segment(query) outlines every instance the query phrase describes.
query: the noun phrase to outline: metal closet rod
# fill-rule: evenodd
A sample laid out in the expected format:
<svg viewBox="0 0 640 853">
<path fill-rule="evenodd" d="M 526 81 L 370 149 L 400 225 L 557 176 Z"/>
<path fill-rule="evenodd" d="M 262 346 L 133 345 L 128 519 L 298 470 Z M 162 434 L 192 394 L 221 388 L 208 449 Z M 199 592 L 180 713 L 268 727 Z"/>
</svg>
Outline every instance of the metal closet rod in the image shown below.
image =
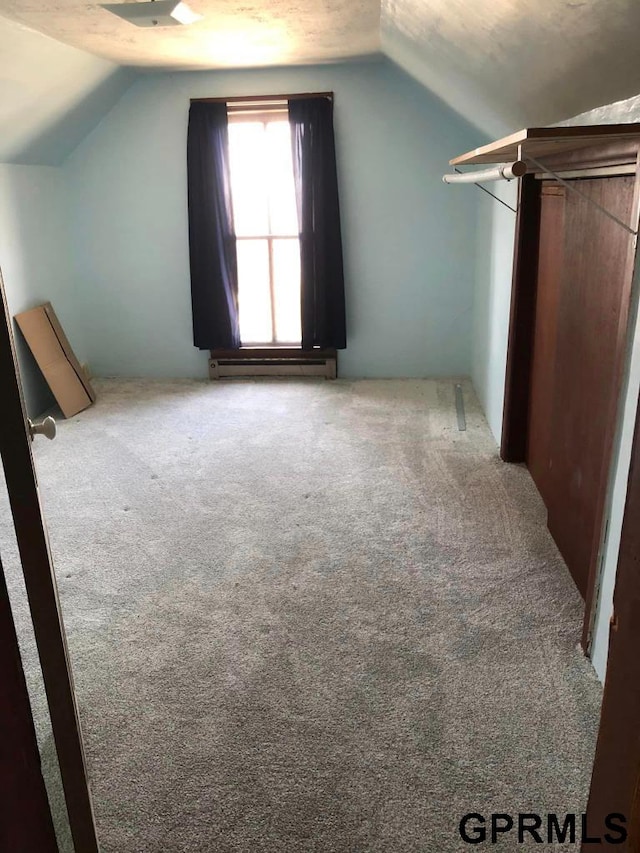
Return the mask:
<svg viewBox="0 0 640 853">
<path fill-rule="evenodd" d="M 520 160 L 510 163 L 500 164 L 492 168 L 462 173 L 456 168 L 456 174 L 444 174 L 442 181 L 448 184 L 459 183 L 471 183 L 511 210 L 517 213 L 515 209 L 482 186 L 479 182 L 484 182 L 504 180 L 510 181 L 526 174 L 528 170 L 527 162 Z M 610 219 L 634 236 L 638 236 L 638 232 L 610 211 L 583 192 L 575 185 L 575 181 L 571 183 L 565 180 L 552 169 L 545 165 L 529 154 L 526 154 L 527 161 L 537 167 L 543 174 L 547 174 L 570 191 L 583 198 Z"/>
<path fill-rule="evenodd" d="M 468 178 L 466 177 L 469 176 L 469 180 L 459 181 L 462 183 L 473 183 L 478 189 L 482 191 L 514 213 L 517 213 L 517 209 L 512 206 L 477 182 L 476 175 L 481 173 L 463 173 L 454 166 L 457 176 Z M 447 177 L 456 177 L 454 176 L 443 176 L 443 180 L 446 184 L 451 182 L 444 179 Z M 487 171 L 496 171 L 495 170 L 484 170 Z"/>
<path fill-rule="evenodd" d="M 480 181 L 493 181 L 504 180 L 511 181 L 527 173 L 527 164 L 520 159 L 511 163 L 500 164 L 491 168 L 469 172 L 462 172 L 455 167 L 455 174 L 444 175 L 442 179 L 446 184 L 457 183 L 465 184 L 471 183 L 512 212 L 517 213 L 517 209 L 512 206 L 481 185 Z"/>
<path fill-rule="evenodd" d="M 527 164 L 522 160 L 518 160 L 511 163 L 503 163 L 486 169 L 463 173 L 456 170 L 455 174 L 445 174 L 442 179 L 444 183 L 450 184 L 463 183 L 472 183 L 498 181 L 503 180 L 510 181 L 525 175 L 527 171 Z"/>
</svg>

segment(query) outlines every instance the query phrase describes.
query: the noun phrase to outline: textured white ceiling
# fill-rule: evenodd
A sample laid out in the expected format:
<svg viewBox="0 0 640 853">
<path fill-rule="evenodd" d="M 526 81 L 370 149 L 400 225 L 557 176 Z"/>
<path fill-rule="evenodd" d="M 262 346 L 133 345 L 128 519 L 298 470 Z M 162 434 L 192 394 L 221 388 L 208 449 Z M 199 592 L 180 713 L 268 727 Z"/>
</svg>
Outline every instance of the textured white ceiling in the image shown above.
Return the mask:
<svg viewBox="0 0 640 853">
<path fill-rule="evenodd" d="M 33 28 L 67 44 L 77 47 L 122 65 L 168 69 L 188 69 L 244 67 L 293 63 L 314 63 L 367 55 L 380 50 L 380 0 L 239 0 L 189 0 L 190 7 L 204 18 L 200 21 L 187 27 L 138 28 L 101 8 L 98 3 L 84 0 L 55 0 L 51 4 L 39 0 L 0 0 L 0 14 Z"/>
<path fill-rule="evenodd" d="M 58 162 L 106 112 L 133 78 L 119 66 L 152 70 L 244 67 L 338 61 L 381 51 L 491 137 L 527 126 L 551 124 L 606 103 L 624 99 L 640 92 L 640 54 L 637 43 L 640 30 L 640 0 L 243 0 L 188 0 L 205 18 L 194 26 L 157 29 L 138 29 L 86 0 L 0 0 L 0 69 L 0 162 Z"/>
<path fill-rule="evenodd" d="M 550 124 L 588 109 L 640 93 L 640 53 L 638 43 L 640 28 L 640 0 L 382 0 L 381 30 L 383 51 L 480 127 L 491 133 L 510 132 L 520 127 Z"/>
</svg>

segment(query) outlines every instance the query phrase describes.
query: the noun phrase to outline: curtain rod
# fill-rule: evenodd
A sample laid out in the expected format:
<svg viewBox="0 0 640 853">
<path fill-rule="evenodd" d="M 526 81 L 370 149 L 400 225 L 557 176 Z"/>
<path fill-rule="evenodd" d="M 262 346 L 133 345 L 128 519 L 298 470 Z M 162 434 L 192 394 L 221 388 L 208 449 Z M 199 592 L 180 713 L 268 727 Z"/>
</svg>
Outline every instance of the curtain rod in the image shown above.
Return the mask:
<svg viewBox="0 0 640 853">
<path fill-rule="evenodd" d="M 190 99 L 190 103 L 199 102 L 222 103 L 234 104 L 232 103 L 254 103 L 280 101 L 286 101 L 295 99 L 310 98 L 324 98 L 333 99 L 335 93 L 331 92 L 317 92 L 315 93 L 301 93 L 272 95 L 240 96 L 226 97 L 194 98 Z"/>
</svg>

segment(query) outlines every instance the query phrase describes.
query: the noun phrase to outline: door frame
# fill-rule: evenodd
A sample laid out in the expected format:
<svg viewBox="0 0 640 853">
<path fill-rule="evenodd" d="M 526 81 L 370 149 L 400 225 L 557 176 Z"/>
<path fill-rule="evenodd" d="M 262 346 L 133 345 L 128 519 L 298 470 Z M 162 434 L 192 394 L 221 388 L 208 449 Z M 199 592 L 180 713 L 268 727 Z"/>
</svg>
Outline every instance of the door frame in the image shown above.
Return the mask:
<svg viewBox="0 0 640 853">
<path fill-rule="evenodd" d="M 24 849 L 37 850 L 41 853 L 59 853 L 50 807 L 41 768 L 41 761 L 23 666 L 0 554 L 0 728 L 3 738 L 3 748 L 0 752 L 0 844 L 4 850 Z"/>
<path fill-rule="evenodd" d="M 42 514 L 28 428 L 27 415 L 21 385 L 10 313 L 0 271 L 0 386 L 3 390 L 3 414 L 0 420 L 0 450 L 9 499 L 49 710 L 72 838 L 77 853 L 99 853 L 81 729 L 65 633 L 46 527 Z"/>
<path fill-rule="evenodd" d="M 640 529 L 638 522 L 640 511 L 640 405 L 636 414 L 629 475 L 629 482 L 625 505 L 614 596 L 607 670 L 600 723 L 587 810 L 587 821 L 590 828 L 602 827 L 605 816 L 613 812 L 622 813 L 627 819 L 628 841 L 622 849 L 631 853 L 640 853 L 640 739 L 637 735 L 637 721 L 640 717 L 640 656 L 636 653 L 640 640 Z M 589 849 L 594 853 L 606 847 L 590 845 Z"/>
<path fill-rule="evenodd" d="M 524 463 L 526 458 L 536 300 L 542 181 L 533 174 L 526 174 L 519 182 L 506 371 L 502 432 L 500 455 L 504 462 Z M 586 655 L 590 651 L 599 589 L 611 488 L 612 460 L 616 436 L 621 415 L 621 389 L 630 338 L 629 319 L 636 254 L 637 237 L 629 241 L 625 272 L 625 292 L 629 294 L 622 307 L 618 335 L 627 345 L 619 347 L 619 356 L 615 365 L 616 389 L 608 415 L 604 467 L 601 480 L 602 487 L 597 497 L 596 523 L 589 571 L 581 643 Z M 637 231 L 640 217 L 640 147 L 637 142 L 602 143 L 565 154 L 546 157 L 544 165 L 556 172 L 590 170 L 635 165 L 634 195 L 630 227 Z"/>
</svg>

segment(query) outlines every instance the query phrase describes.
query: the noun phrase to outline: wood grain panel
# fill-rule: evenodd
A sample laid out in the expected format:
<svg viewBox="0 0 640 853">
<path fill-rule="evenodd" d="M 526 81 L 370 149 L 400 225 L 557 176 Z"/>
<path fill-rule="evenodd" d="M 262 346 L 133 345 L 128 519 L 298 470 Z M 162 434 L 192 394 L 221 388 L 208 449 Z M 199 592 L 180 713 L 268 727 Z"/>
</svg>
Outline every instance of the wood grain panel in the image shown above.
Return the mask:
<svg viewBox="0 0 640 853">
<path fill-rule="evenodd" d="M 640 123 L 616 124 L 615 125 L 527 128 L 449 160 L 450 165 L 492 164 L 519 159 L 519 146 L 521 146 L 523 160 L 529 154 L 536 159 L 551 156 L 566 154 L 603 143 L 640 139 Z"/>
<path fill-rule="evenodd" d="M 553 409 L 554 376 L 556 359 L 558 315 L 564 259 L 564 214 L 566 189 L 555 184 L 543 186 L 541 198 L 540 241 L 536 296 L 533 349 L 527 443 L 527 464 L 532 477 L 544 501 L 548 504 L 549 492 L 549 468 L 550 444 Z"/>
<path fill-rule="evenodd" d="M 629 294 L 626 266 L 630 235 L 581 197 L 568 192 L 565 203 L 564 263 L 557 323 L 557 341 L 547 496 L 549 528 L 582 595 L 586 595 L 595 532 L 598 525 L 599 498 L 606 488 L 609 424 L 619 385 L 621 311 L 626 311 Z M 633 203 L 634 177 L 580 180 L 581 191 L 624 220 L 629 222 Z"/>
</svg>

